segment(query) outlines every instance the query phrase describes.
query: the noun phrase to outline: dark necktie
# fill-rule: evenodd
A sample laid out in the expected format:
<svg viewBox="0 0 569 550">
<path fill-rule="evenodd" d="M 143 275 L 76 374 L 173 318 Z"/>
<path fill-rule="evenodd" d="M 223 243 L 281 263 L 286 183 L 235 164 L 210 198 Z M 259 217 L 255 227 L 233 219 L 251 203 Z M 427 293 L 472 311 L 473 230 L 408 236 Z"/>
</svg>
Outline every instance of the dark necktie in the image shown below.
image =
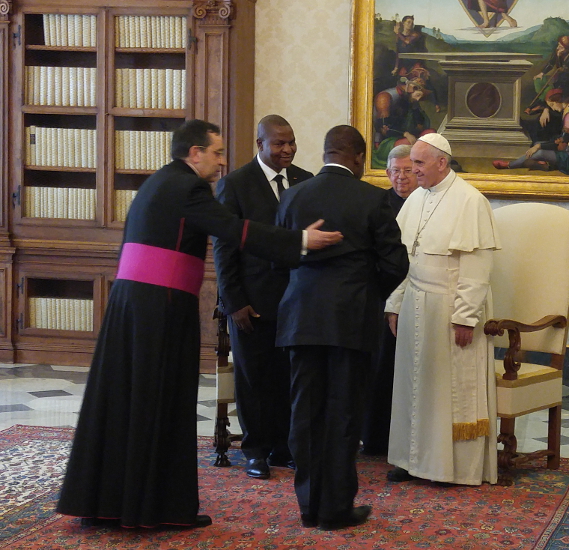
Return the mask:
<svg viewBox="0 0 569 550">
<path fill-rule="evenodd" d="M 281 196 L 285 189 L 284 185 L 283 184 L 284 176 L 280 174 L 277 174 L 273 179 L 277 184 L 277 191 L 279 200 Z"/>
</svg>

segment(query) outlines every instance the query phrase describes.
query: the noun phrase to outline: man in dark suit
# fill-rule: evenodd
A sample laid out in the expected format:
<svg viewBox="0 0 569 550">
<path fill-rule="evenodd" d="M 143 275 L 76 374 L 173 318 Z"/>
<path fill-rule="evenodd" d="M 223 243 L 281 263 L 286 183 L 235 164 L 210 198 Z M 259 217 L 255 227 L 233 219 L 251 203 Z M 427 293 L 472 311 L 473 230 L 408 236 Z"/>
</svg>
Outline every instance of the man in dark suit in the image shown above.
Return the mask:
<svg viewBox="0 0 569 550">
<path fill-rule="evenodd" d="M 271 262 L 256 257 L 225 241 L 214 240 L 214 255 L 217 274 L 220 306 L 229 319 L 229 330 L 233 355 L 237 412 L 243 433 L 241 448 L 247 460 L 246 474 L 255 478 L 269 478 L 271 466 L 294 467 L 288 446 L 290 419 L 290 371 L 287 354 L 281 349 L 275 348 L 276 321 L 278 305 L 288 282 L 288 269 L 272 269 Z M 258 155 L 249 163 L 218 181 L 216 191 L 218 200 L 239 217 L 273 225 L 281 191 L 314 175 L 292 164 L 297 148 L 293 129 L 283 117 L 269 114 L 259 122 L 257 137 Z"/>
<path fill-rule="evenodd" d="M 297 269 L 291 270 L 290 281 L 280 303 L 276 343 L 289 349 L 291 364 L 291 392 L 292 412 L 289 444 L 296 464 L 295 489 L 300 508 L 302 524 L 306 527 L 319 525 L 324 529 L 335 529 L 364 523 L 371 510 L 371 506 L 353 506 L 358 487 L 356 459 L 361 432 L 366 379 L 371 366 L 371 352 L 377 347 L 380 303 L 405 279 L 409 264 L 406 247 L 400 242 L 400 232 L 389 203 L 387 192 L 360 180 L 364 170 L 366 144 L 360 133 L 352 126 L 333 127 L 326 135 L 324 146 L 325 165 L 317 176 L 298 185 L 283 196 L 277 217 L 278 224 L 288 228 L 302 227 L 305 219 L 325 217 L 327 227 L 342 230 L 344 241 L 323 253 L 307 253 Z"/>
</svg>

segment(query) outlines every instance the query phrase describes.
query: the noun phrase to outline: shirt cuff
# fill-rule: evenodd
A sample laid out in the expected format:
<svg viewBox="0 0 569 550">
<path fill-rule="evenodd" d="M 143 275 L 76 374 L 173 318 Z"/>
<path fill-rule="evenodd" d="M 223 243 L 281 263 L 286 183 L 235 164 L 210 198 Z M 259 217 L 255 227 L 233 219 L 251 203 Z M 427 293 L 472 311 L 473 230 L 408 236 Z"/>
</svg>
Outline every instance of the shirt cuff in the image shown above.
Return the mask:
<svg viewBox="0 0 569 550">
<path fill-rule="evenodd" d="M 307 230 L 302 230 L 302 240 L 301 255 L 303 256 L 307 255 L 308 251 L 308 234 Z"/>
</svg>

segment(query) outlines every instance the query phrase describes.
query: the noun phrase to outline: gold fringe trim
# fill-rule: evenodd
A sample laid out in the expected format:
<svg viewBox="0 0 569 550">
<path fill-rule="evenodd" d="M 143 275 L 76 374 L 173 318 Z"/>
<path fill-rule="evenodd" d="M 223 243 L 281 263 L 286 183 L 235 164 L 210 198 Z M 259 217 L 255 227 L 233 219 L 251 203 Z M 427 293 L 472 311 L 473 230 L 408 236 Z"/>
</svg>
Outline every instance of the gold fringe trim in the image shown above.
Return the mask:
<svg viewBox="0 0 569 550">
<path fill-rule="evenodd" d="M 483 436 L 488 436 L 490 427 L 489 423 L 489 419 L 483 419 L 470 423 L 453 423 L 453 441 L 473 440 Z"/>
</svg>

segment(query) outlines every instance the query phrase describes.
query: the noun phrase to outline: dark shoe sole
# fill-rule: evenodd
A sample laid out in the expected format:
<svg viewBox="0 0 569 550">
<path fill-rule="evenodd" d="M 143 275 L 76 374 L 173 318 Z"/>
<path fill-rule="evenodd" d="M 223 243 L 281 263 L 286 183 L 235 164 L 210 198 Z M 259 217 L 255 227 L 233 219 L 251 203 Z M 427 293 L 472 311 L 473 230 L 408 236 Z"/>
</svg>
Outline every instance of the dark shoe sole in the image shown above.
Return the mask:
<svg viewBox="0 0 569 550">
<path fill-rule="evenodd" d="M 413 480 L 418 478 L 408 473 L 406 470 L 398 467 L 393 470 L 388 471 L 387 476 L 388 481 L 393 482 L 404 482 Z"/>
<path fill-rule="evenodd" d="M 282 462 L 278 461 L 274 461 L 268 460 L 267 462 L 270 467 L 280 467 L 284 468 L 295 469 L 296 467 L 295 463 L 292 461 Z"/>
<path fill-rule="evenodd" d="M 303 527 L 308 528 L 314 528 L 318 526 L 318 518 L 309 514 L 301 514 L 301 522 Z"/>
<path fill-rule="evenodd" d="M 368 505 L 355 507 L 350 516 L 332 521 L 320 520 L 319 527 L 323 530 L 336 530 L 360 525 L 366 522 L 371 512 L 372 508 Z"/>
<path fill-rule="evenodd" d="M 270 473 L 256 473 L 248 471 L 246 471 L 246 475 L 252 478 L 257 479 L 267 479 L 270 477 Z"/>
</svg>

